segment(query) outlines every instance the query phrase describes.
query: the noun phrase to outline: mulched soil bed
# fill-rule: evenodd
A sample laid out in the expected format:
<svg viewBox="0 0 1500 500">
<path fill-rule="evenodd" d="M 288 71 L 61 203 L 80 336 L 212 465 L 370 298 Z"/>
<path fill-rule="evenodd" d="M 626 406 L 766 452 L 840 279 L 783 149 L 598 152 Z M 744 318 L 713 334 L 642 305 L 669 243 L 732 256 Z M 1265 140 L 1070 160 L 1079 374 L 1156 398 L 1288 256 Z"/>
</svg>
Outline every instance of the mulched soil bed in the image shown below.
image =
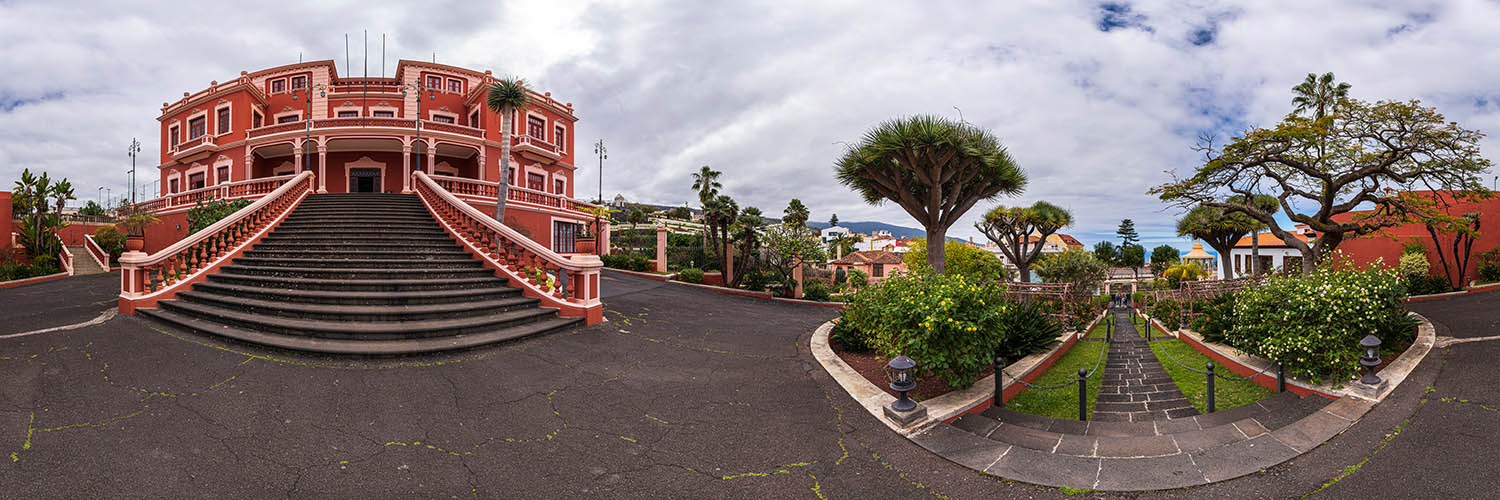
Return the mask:
<svg viewBox="0 0 1500 500">
<path fill-rule="evenodd" d="M 873 384 L 893 396 L 898 396 L 897 392 L 890 389 L 890 383 L 885 373 L 885 367 L 888 360 L 881 358 L 875 351 L 865 352 L 850 352 L 843 350 L 837 342 L 830 342 L 834 352 L 857 372 Z M 919 376 L 916 388 L 908 394 L 914 400 L 924 400 L 939 396 L 953 390 L 939 377 L 931 373 L 924 373 Z M 987 367 L 980 378 L 993 374 L 993 367 Z"/>
</svg>

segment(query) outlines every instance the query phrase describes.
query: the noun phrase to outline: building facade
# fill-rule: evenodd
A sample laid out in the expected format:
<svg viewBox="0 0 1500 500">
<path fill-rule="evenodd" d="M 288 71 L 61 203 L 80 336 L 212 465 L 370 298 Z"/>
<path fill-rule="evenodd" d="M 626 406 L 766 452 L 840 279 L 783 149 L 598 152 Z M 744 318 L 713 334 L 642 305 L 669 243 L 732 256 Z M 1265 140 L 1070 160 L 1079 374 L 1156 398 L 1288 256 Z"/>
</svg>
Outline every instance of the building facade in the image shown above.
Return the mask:
<svg viewBox="0 0 1500 500">
<path fill-rule="evenodd" d="M 207 88 L 162 105 L 160 117 L 160 197 L 149 205 L 160 213 L 171 213 L 208 196 L 237 197 L 233 187 L 271 183 L 304 171 L 314 172 L 317 192 L 412 192 L 412 172 L 422 170 L 480 210 L 494 210 L 502 151 L 502 118 L 486 106 L 487 87 L 496 81 L 490 72 L 419 61 L 401 60 L 391 78 L 340 77 L 333 61 L 314 61 L 249 72 L 227 82 L 211 82 Z M 572 104 L 558 101 L 549 93 L 530 92 L 531 104 L 513 115 L 506 224 L 561 253 L 570 253 L 591 217 L 577 210 L 583 203 L 574 200 L 574 133 L 577 120 Z"/>
</svg>

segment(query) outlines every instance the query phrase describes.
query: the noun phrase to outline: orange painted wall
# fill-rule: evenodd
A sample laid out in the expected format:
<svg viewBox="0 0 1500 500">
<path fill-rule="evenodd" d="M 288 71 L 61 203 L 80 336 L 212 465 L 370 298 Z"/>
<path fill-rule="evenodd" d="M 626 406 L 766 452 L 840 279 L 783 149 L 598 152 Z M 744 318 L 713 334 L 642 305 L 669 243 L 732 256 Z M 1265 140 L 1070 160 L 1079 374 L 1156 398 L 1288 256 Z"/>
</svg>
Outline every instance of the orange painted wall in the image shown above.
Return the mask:
<svg viewBox="0 0 1500 500">
<path fill-rule="evenodd" d="M 187 211 L 166 214 L 156 214 L 160 222 L 147 227 L 145 234 L 146 238 L 144 252 L 149 254 L 157 252 L 186 237 L 188 234 Z"/>
</svg>

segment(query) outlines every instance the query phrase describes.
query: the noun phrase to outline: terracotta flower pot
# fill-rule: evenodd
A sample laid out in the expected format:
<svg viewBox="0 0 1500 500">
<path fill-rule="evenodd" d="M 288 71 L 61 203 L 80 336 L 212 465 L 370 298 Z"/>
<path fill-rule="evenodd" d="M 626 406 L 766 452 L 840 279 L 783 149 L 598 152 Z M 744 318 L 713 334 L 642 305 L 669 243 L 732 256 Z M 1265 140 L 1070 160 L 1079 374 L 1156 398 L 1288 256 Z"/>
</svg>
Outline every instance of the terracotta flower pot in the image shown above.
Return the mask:
<svg viewBox="0 0 1500 500">
<path fill-rule="evenodd" d="M 575 249 L 577 253 L 587 254 L 591 254 L 595 253 L 596 247 L 594 238 L 578 238 L 575 243 Z"/>
<path fill-rule="evenodd" d="M 137 252 L 143 251 L 145 242 L 144 240 L 144 236 L 139 236 L 131 235 L 126 238 L 125 245 L 128 251 Z"/>
</svg>

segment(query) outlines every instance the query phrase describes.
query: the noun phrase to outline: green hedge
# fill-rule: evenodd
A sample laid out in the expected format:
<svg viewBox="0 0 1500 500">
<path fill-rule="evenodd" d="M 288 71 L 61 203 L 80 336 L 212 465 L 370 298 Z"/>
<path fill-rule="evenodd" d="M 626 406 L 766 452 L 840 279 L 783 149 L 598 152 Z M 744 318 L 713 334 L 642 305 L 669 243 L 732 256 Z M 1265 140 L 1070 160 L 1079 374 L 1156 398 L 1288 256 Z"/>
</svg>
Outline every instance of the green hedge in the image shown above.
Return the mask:
<svg viewBox="0 0 1500 500">
<path fill-rule="evenodd" d="M 995 355 L 1016 359 L 1050 348 L 1061 330 L 1038 304 L 1019 305 L 1005 302 L 1003 284 L 976 281 L 960 275 L 903 274 L 890 277 L 865 287 L 848 297 L 849 307 L 844 313 L 834 337 L 842 346 L 871 347 L 887 360 L 903 354 L 917 361 L 919 370 L 941 377 L 948 386 L 958 388 L 970 386 L 993 361 Z"/>
</svg>

